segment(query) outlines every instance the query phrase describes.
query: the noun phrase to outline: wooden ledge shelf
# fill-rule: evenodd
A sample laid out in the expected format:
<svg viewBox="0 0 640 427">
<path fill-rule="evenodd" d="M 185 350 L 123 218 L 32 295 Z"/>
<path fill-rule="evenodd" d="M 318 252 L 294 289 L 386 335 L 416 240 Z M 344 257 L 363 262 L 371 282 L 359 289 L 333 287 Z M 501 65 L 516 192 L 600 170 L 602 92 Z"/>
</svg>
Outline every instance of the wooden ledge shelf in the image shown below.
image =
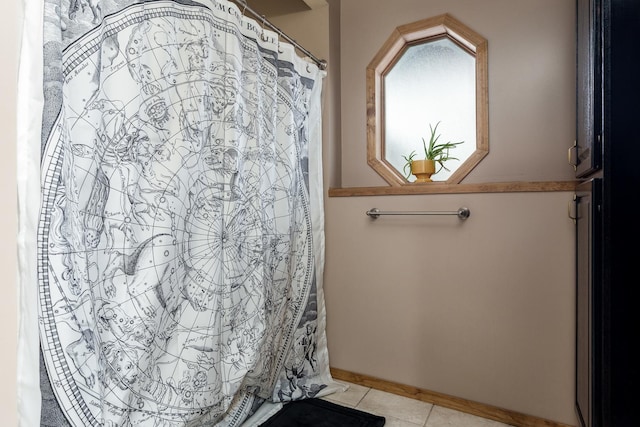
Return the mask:
<svg viewBox="0 0 640 427">
<path fill-rule="evenodd" d="M 580 181 L 574 180 L 572 181 L 549 181 L 531 182 L 527 181 L 459 184 L 433 183 L 402 185 L 404 186 L 370 187 L 361 187 L 329 188 L 328 197 L 344 197 L 367 196 L 390 195 L 408 195 L 441 194 L 486 193 L 536 192 L 575 191 Z"/>
</svg>

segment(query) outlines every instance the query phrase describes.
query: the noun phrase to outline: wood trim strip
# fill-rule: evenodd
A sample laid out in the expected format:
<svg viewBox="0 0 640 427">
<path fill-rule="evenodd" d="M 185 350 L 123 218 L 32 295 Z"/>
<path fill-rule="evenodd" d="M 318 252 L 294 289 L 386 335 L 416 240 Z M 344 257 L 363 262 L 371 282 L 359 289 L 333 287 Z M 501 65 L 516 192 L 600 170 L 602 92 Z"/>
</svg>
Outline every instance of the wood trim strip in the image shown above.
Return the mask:
<svg viewBox="0 0 640 427">
<path fill-rule="evenodd" d="M 569 425 L 560 423 L 549 420 L 516 412 L 485 404 L 415 387 L 388 381 L 332 367 L 330 371 L 333 378 L 339 380 L 414 399 L 489 419 L 518 427 L 572 427 Z"/>
<path fill-rule="evenodd" d="M 575 180 L 573 181 L 546 181 L 542 182 L 528 181 L 486 183 L 454 184 L 439 183 L 411 184 L 401 186 L 375 187 L 361 187 L 329 188 L 328 193 L 328 197 L 345 197 L 391 195 L 449 194 L 482 193 L 538 192 L 575 191 L 580 181 Z"/>
</svg>

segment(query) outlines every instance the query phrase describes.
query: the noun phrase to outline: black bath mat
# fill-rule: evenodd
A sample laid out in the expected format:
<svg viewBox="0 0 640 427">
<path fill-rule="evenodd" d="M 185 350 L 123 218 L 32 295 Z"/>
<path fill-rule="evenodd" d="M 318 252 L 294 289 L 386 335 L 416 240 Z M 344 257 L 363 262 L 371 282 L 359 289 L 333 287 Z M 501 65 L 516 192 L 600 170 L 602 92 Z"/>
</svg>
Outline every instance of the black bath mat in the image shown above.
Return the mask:
<svg viewBox="0 0 640 427">
<path fill-rule="evenodd" d="M 385 418 L 358 410 L 338 405 L 321 399 L 311 398 L 285 404 L 281 410 L 266 421 L 260 427 L 382 427 L 385 423 Z"/>
</svg>

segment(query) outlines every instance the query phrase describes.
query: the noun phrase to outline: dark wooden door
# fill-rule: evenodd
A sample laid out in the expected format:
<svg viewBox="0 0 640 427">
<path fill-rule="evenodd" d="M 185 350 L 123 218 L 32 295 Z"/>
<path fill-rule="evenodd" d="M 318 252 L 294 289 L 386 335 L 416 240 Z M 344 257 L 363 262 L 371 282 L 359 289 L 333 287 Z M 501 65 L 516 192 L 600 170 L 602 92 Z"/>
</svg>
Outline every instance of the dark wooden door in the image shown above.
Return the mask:
<svg viewBox="0 0 640 427">
<path fill-rule="evenodd" d="M 577 223 L 577 263 L 576 407 L 580 424 L 585 427 L 640 427 L 638 408 L 640 376 L 640 348 L 636 341 L 640 330 L 638 270 L 640 253 L 636 248 L 640 239 L 640 222 L 635 219 L 635 206 L 638 200 L 637 191 L 640 186 L 640 54 L 640 0 L 577 0 L 577 12 L 577 150 L 579 163 L 576 169 L 577 177 L 583 181 L 576 193 Z"/>
<path fill-rule="evenodd" d="M 602 374 L 601 369 L 602 363 L 601 356 L 603 348 L 602 298 L 602 274 L 601 265 L 598 261 L 601 256 L 600 250 L 602 242 L 602 179 L 596 178 L 581 184 L 576 193 L 576 245 L 577 265 L 576 274 L 577 280 L 576 299 L 576 409 L 580 423 L 585 427 L 594 427 L 602 425 L 599 421 L 602 417 L 600 403 Z"/>
<path fill-rule="evenodd" d="M 576 176 L 580 178 L 587 176 L 600 168 L 602 164 L 602 122 L 603 118 L 602 109 L 603 105 L 602 68 L 602 0 L 577 0 L 577 60 L 576 90 L 577 94 L 576 105 L 576 144 L 573 162 L 576 166 Z"/>
</svg>

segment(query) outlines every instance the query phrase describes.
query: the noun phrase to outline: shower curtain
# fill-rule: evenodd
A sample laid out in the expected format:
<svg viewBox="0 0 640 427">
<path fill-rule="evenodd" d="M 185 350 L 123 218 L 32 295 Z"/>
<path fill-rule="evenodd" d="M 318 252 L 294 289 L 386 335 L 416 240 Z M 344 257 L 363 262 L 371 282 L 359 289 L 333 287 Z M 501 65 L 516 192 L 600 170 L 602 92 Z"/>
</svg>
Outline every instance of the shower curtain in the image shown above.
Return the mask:
<svg viewBox="0 0 640 427">
<path fill-rule="evenodd" d="M 41 46 L 26 42 L 21 57 L 41 56 L 41 68 L 23 70 L 21 88 L 42 87 L 41 109 L 29 109 L 28 113 L 41 118 L 41 132 L 32 131 L 18 150 L 26 165 L 39 164 L 39 187 L 33 186 L 37 174 L 18 174 L 21 212 L 20 238 L 22 300 L 20 409 L 23 425 L 39 425 L 106 426 L 240 426 L 264 405 L 326 395 L 339 388 L 329 373 L 322 278 L 324 260 L 320 101 L 324 71 L 297 56 L 292 46 L 278 41 L 278 35 L 243 15 L 240 7 L 225 0 L 172 1 L 90 0 L 31 0 L 32 10 L 43 11 L 39 20 L 28 14 L 24 29 L 41 35 Z M 37 385 L 30 373 L 35 364 L 41 375 Z M 36 271 L 26 271 L 32 254 Z"/>
</svg>

